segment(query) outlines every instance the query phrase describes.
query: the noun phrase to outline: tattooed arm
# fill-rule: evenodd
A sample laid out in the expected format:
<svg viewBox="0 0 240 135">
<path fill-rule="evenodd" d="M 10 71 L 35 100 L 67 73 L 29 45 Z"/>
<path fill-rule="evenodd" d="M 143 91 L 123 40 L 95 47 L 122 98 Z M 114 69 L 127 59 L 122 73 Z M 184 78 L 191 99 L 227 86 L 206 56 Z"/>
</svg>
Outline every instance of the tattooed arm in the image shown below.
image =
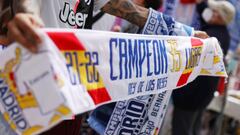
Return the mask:
<svg viewBox="0 0 240 135">
<path fill-rule="evenodd" d="M 147 21 L 149 14 L 149 9 L 147 9 L 144 7 L 139 6 L 135 4 L 130 0 L 111 0 L 102 8 L 102 12 L 103 11 L 107 13 L 112 14 L 112 15 L 120 17 L 127 20 L 132 23 L 137 25 L 142 28 L 144 27 Z M 208 38 L 208 36 L 206 33 L 206 32 L 199 31 L 195 31 L 194 34 L 195 37 L 202 38 Z"/>
<path fill-rule="evenodd" d="M 147 20 L 149 12 L 149 10 L 143 7 L 139 6 L 135 4 L 130 0 L 110 0 L 102 9 L 102 11 L 113 15 L 116 16 L 123 18 L 134 24 L 138 25 L 140 27 L 144 27 L 145 24 Z"/>
</svg>

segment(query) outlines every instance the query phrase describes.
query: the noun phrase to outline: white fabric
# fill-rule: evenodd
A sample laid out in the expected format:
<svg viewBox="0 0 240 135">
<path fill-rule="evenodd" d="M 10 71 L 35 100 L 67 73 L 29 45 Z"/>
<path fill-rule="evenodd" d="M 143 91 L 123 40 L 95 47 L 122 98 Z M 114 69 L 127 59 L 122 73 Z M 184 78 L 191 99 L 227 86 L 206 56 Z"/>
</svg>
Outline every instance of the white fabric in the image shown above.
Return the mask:
<svg viewBox="0 0 240 135">
<path fill-rule="evenodd" d="M 116 135 L 126 133 L 130 133 L 138 135 L 156 135 L 159 133 L 167 108 L 172 92 L 172 90 L 168 90 L 158 94 L 145 96 L 141 96 L 136 98 L 124 101 L 118 101 L 116 105 L 109 121 L 104 133 L 104 135 Z M 134 111 L 128 108 L 131 108 L 131 102 L 135 102 L 135 104 L 144 104 L 142 111 Z M 134 122 L 130 124 L 132 125 L 127 125 L 124 121 L 124 119 L 128 119 L 128 118 L 132 119 Z M 130 111 L 134 113 L 126 113 Z"/>
<path fill-rule="evenodd" d="M 223 55 L 220 46 L 215 38 L 204 40 L 188 37 L 160 36 L 156 36 L 129 34 L 116 33 L 82 30 L 59 30 L 53 29 L 47 31 L 52 40 L 45 35 L 39 53 L 34 56 L 17 44 L 12 45 L 4 51 L 0 53 L 0 90 L 1 94 L 0 99 L 0 111 L 5 114 L 13 114 L 9 108 L 16 107 L 18 115 L 12 115 L 5 121 L 12 122 L 16 127 L 15 131 L 20 134 L 27 132 L 31 134 L 46 130 L 60 122 L 67 116 L 74 114 L 79 114 L 96 108 L 97 106 L 111 102 L 126 100 L 139 96 L 145 96 L 151 94 L 158 94 L 164 91 L 179 88 L 194 80 L 198 75 L 219 76 L 227 77 L 222 59 Z M 69 63 L 66 63 L 63 57 L 55 47 L 54 43 L 59 47 Z M 77 78 L 79 75 L 80 85 L 73 84 L 71 78 Z M 85 89 L 75 86 L 81 86 L 83 85 Z M 11 104 L 7 102 L 10 97 Z M 18 84 L 16 88 L 14 84 Z M 159 122 L 161 123 L 161 117 Z"/>
<path fill-rule="evenodd" d="M 62 9 L 63 11 L 66 2 L 69 3 L 70 7 L 71 8 L 69 9 L 74 11 L 74 9 L 79 0 L 42 0 L 41 5 L 40 11 L 40 15 L 44 22 L 46 27 L 53 28 L 75 28 L 67 23 L 63 23 L 60 19 L 60 13 Z M 99 9 L 110 0 L 94 0 L 94 10 L 98 10 Z M 84 0 L 88 3 L 89 1 L 89 3 L 93 0 Z M 73 19 L 73 17 L 69 17 L 72 19 Z"/>
<path fill-rule="evenodd" d="M 138 97 L 127 101 L 123 101 L 118 102 L 112 114 L 107 127 L 104 134 L 107 135 L 130 134 L 143 134 L 154 135 L 158 133 L 161 127 L 162 121 L 166 112 L 166 107 L 170 99 L 170 96 L 172 92 L 170 89 L 166 91 L 159 94 L 151 95 L 147 98 Z M 193 32 L 193 28 L 190 27 L 174 21 L 174 19 L 167 16 L 163 15 L 159 12 L 150 9 L 149 16 L 142 33 L 146 34 L 161 35 L 168 35 L 187 36 L 191 36 Z M 127 109 L 132 107 L 131 103 L 133 100 L 137 104 L 145 104 L 141 111 L 137 110 L 133 113 L 127 113 L 129 110 L 134 111 L 130 109 Z M 128 124 L 126 123 L 130 122 L 124 120 L 131 118 L 134 123 Z M 138 118 L 134 117 L 135 113 L 137 113 L 139 117 Z M 100 131 L 99 130 L 99 134 L 104 135 Z M 122 119 L 117 119 L 116 116 L 117 116 Z M 209 65 L 213 65 L 210 62 Z M 125 105 L 121 105 L 124 103 L 125 102 Z"/>
<path fill-rule="evenodd" d="M 109 14 L 104 14 L 98 21 L 93 24 L 93 30 L 100 30 L 107 31 L 111 31 L 113 25 L 115 21 L 116 17 Z M 95 12 L 95 16 L 97 13 L 99 12 Z"/>
<path fill-rule="evenodd" d="M 4 46 L 0 45 L 0 50 L 1 52 L 4 48 Z"/>
</svg>

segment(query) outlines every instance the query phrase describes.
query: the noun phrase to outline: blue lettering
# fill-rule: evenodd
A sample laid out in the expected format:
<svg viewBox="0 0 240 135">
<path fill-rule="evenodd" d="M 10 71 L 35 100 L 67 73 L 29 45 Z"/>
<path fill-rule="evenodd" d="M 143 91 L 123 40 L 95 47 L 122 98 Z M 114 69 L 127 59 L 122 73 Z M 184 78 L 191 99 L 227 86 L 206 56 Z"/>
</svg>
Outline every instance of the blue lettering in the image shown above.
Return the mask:
<svg viewBox="0 0 240 135">
<path fill-rule="evenodd" d="M 131 101 L 128 106 L 128 110 L 129 110 L 140 113 L 144 110 L 144 106 L 146 106 L 142 103 L 134 101 Z"/>
<path fill-rule="evenodd" d="M 0 94 L 1 98 L 3 98 L 7 92 L 8 91 L 8 87 L 4 86 L 2 87 L 0 87 Z M 0 81 L 1 85 L 3 81 Z"/>
<path fill-rule="evenodd" d="M 160 62 L 161 60 L 160 53 L 157 53 L 160 48 L 158 44 L 158 42 L 159 41 L 155 40 L 153 42 L 153 50 L 155 51 L 154 56 L 154 73 L 157 75 L 161 74 L 160 73 L 160 69 L 161 71 L 160 67 L 161 69 Z"/>
<path fill-rule="evenodd" d="M 87 62 L 88 61 L 85 66 L 86 66 L 86 71 L 87 81 L 90 83 L 94 82 L 93 81 L 93 77 L 90 71 L 92 71 L 90 69 L 92 65 L 91 53 L 89 52 L 85 52 L 85 58 L 87 58 Z"/>
<path fill-rule="evenodd" d="M 143 91 L 144 81 L 140 81 L 140 84 L 139 82 L 137 93 L 141 93 Z"/>
<path fill-rule="evenodd" d="M 142 70 L 143 66 L 142 68 L 143 64 L 146 54 L 145 47 L 146 49 L 145 40 L 139 40 L 138 45 L 139 43 L 140 48 L 139 46 L 139 52 L 140 58 L 139 62 L 140 70 L 140 77 L 142 77 Z"/>
<path fill-rule="evenodd" d="M 133 130 L 125 129 L 121 129 L 119 133 L 117 134 L 122 135 L 133 135 Z"/>
<path fill-rule="evenodd" d="M 146 87 L 146 91 L 153 91 L 155 87 L 155 80 L 149 80 L 147 83 Z"/>
<path fill-rule="evenodd" d="M 129 83 L 128 90 L 128 94 L 130 95 L 135 93 L 137 83 Z"/>
<path fill-rule="evenodd" d="M 110 47 L 109 45 L 110 49 L 110 76 L 111 80 L 114 80 L 112 81 L 117 80 L 118 77 L 113 75 L 113 70 L 114 72 L 113 67 L 113 47 L 114 45 L 116 49 L 117 45 L 117 43 L 118 43 L 116 38 L 110 40 L 110 45 L 109 43 Z"/>
<path fill-rule="evenodd" d="M 129 51 L 128 49 L 129 55 L 129 67 L 128 65 L 129 69 L 129 77 L 127 78 L 132 78 L 132 70 L 134 71 L 135 69 L 136 74 L 136 78 L 140 77 L 139 76 L 138 67 L 139 69 L 138 60 L 138 53 L 137 46 L 138 44 L 136 42 L 138 40 L 135 40 L 135 43 L 133 46 L 132 43 L 130 39 L 129 40 Z"/>
<path fill-rule="evenodd" d="M 123 79 L 123 73 L 125 70 L 125 78 L 126 80 L 128 75 L 127 70 L 128 72 L 127 63 L 128 59 L 127 54 L 127 43 L 125 39 L 119 39 L 119 53 L 120 63 L 119 61 L 120 72 L 119 79 Z M 123 67 L 125 67 L 125 69 L 123 72 Z M 124 60 L 126 61 L 123 62 L 123 60 Z M 124 63 L 124 66 L 123 64 Z"/>
<path fill-rule="evenodd" d="M 21 130 L 25 130 L 28 126 L 28 124 L 26 120 L 25 120 L 23 115 L 22 112 L 21 108 L 19 107 L 17 102 L 16 99 L 15 95 L 11 92 L 3 80 L 0 80 L 0 85 L 1 103 L 9 115 L 10 116 L 10 120 L 13 121 L 17 128 Z"/>
<path fill-rule="evenodd" d="M 168 64 L 167 53 L 165 43 L 164 41 L 159 41 L 160 47 L 161 56 L 162 66 L 163 66 L 162 69 L 162 74 L 166 73 L 164 74 L 166 74 L 168 70 Z M 165 73 L 164 71 L 165 68 Z"/>
<path fill-rule="evenodd" d="M 109 44 L 110 54 L 110 77 L 112 81 L 125 79 L 130 79 L 133 77 L 140 78 L 138 77 L 149 76 L 158 75 L 162 74 L 166 74 L 168 70 L 168 61 L 166 49 L 165 42 L 161 40 L 149 40 L 139 39 L 141 40 L 135 39 L 112 38 L 114 39 L 111 39 Z"/>
<path fill-rule="evenodd" d="M 76 74 L 72 71 L 72 69 L 74 65 L 74 61 L 73 61 L 71 53 L 67 52 L 65 53 L 65 57 L 68 62 L 67 64 L 66 64 L 70 79 L 71 83 L 71 84 L 76 85 L 77 83 L 77 78 Z"/>
<path fill-rule="evenodd" d="M 137 102 L 133 100 L 131 100 L 127 106 L 127 108 L 125 114 L 123 115 L 124 117 L 122 122 L 121 123 L 121 128 L 119 132 L 118 133 L 118 134 L 123 135 L 130 135 L 134 134 L 135 130 L 135 129 L 140 121 L 142 120 L 142 115 L 147 114 L 143 112 L 145 111 L 144 110 L 145 104 L 141 102 Z"/>
<path fill-rule="evenodd" d="M 147 76 L 153 76 L 151 75 L 154 73 L 150 72 L 151 68 L 150 70 L 151 66 L 150 60 L 151 62 L 150 58 L 152 54 L 149 49 L 150 48 L 150 44 L 148 43 L 152 42 L 150 40 L 146 40 L 146 45 L 147 51 L 146 49 L 147 55 Z M 159 66 L 160 66 L 160 65 L 159 64 Z"/>
</svg>

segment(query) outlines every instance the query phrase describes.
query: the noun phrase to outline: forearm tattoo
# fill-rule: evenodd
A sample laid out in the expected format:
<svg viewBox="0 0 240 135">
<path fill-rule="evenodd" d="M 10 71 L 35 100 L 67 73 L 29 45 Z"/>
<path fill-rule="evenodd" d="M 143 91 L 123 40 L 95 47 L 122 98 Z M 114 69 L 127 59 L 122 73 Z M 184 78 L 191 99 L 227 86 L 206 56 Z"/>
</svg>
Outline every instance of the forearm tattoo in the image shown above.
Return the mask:
<svg viewBox="0 0 240 135">
<path fill-rule="evenodd" d="M 102 8 L 102 12 L 103 11 L 112 15 L 120 17 L 127 20 L 132 23 L 138 25 L 140 27 L 144 27 L 145 24 L 147 20 L 148 16 L 148 14 L 149 10 L 143 7 L 139 6 L 135 4 L 130 0 L 111 0 Z"/>
</svg>

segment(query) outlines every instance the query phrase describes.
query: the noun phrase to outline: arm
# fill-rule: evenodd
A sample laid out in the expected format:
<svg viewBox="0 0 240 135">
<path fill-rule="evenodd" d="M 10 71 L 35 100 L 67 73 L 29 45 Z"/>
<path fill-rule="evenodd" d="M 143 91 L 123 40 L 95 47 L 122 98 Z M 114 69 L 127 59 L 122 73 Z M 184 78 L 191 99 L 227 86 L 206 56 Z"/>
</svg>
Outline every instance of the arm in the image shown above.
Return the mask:
<svg viewBox="0 0 240 135">
<path fill-rule="evenodd" d="M 105 12 L 122 18 L 127 20 L 132 23 L 137 25 L 141 28 L 146 27 L 148 19 L 151 17 L 150 12 L 150 10 L 143 7 L 139 6 L 135 4 L 130 0 L 111 0 L 101 9 Z M 174 19 L 168 16 L 162 15 L 162 13 L 157 13 L 161 19 L 160 18 L 160 22 L 158 18 L 158 20 L 159 26 L 162 31 L 165 31 L 161 33 L 152 33 L 152 34 L 171 35 L 173 34 L 171 33 L 175 33 L 179 32 L 179 29 L 174 29 L 174 27 L 180 27 L 178 26 L 182 24 L 175 21 L 174 20 Z M 204 32 L 198 31 L 194 31 L 194 35 L 195 37 L 204 38 L 208 38 L 208 35 Z M 169 21 L 169 18 L 172 22 L 168 26 Z M 182 35 L 182 33 L 178 34 L 181 35 Z"/>
<path fill-rule="evenodd" d="M 143 7 L 139 6 L 135 4 L 130 0 L 111 0 L 102 8 L 102 12 L 103 11 L 112 15 L 120 17 L 125 19 L 134 24 L 138 25 L 140 27 L 144 27 L 145 24 L 147 20 L 149 12 L 149 10 Z"/>
</svg>

